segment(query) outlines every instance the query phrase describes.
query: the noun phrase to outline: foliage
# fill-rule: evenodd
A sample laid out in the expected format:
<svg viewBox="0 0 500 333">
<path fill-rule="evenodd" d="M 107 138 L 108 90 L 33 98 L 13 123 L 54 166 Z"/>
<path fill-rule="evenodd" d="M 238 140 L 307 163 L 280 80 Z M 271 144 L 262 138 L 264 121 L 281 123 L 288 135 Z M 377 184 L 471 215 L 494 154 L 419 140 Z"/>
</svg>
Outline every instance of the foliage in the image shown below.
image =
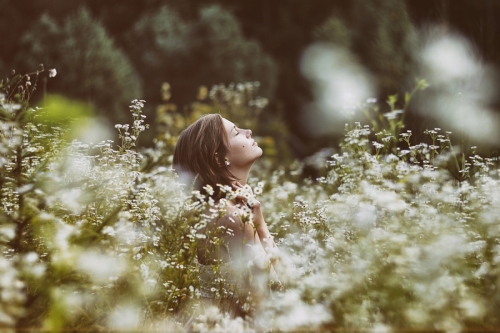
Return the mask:
<svg viewBox="0 0 500 333">
<path fill-rule="evenodd" d="M 159 95 L 156 91 L 163 81 L 168 81 L 174 88 L 173 95 L 176 102 L 182 105 L 189 103 L 197 88 L 202 85 L 209 86 L 221 83 L 254 81 L 259 80 L 262 85 L 260 92 L 267 97 L 272 97 L 276 84 L 276 65 L 272 58 L 263 51 L 257 42 L 247 39 L 243 34 L 236 18 L 226 10 L 216 5 L 200 9 L 199 18 L 189 21 L 182 19 L 171 7 L 163 6 L 157 11 L 145 14 L 138 20 L 127 34 L 126 44 L 136 68 L 140 68 L 148 79 L 143 82 L 149 101 L 157 102 Z"/>
<path fill-rule="evenodd" d="M 236 18 L 226 10 L 219 6 L 210 6 L 200 9 L 200 21 L 197 25 L 195 35 L 200 39 L 199 43 L 202 50 L 208 51 L 207 53 L 208 59 L 213 65 L 209 72 L 204 75 L 207 76 L 213 75 L 216 73 L 221 73 L 221 77 L 217 79 L 221 82 L 243 82 L 258 79 L 261 83 L 262 87 L 260 93 L 269 98 L 273 96 L 276 83 L 276 66 L 274 61 L 271 57 L 264 53 L 258 43 L 254 41 L 245 39 L 243 34 Z M 201 40 L 201 36 L 206 37 Z"/>
<path fill-rule="evenodd" d="M 398 90 L 408 75 L 414 68 L 414 57 L 417 44 L 415 28 L 409 17 L 406 1 L 378 0 L 355 1 L 348 14 L 335 13 L 315 30 L 315 36 L 320 40 L 327 41 L 349 49 L 358 57 L 366 68 L 370 70 L 377 80 L 383 94 Z"/>
<path fill-rule="evenodd" d="M 304 312 L 328 323 L 328 327 L 342 328 L 405 329 L 422 329 L 433 328 L 445 331 L 465 329 L 469 327 L 497 327 L 499 318 L 495 310 L 498 306 L 498 249 L 497 207 L 498 193 L 498 165 L 496 160 L 470 156 L 467 181 L 457 182 L 437 161 L 449 159 L 451 145 L 443 134 L 441 147 L 424 144 L 410 145 L 408 149 L 397 153 L 371 154 L 370 129 L 357 124 L 348 130 L 341 154 L 335 154 L 328 163 L 328 174 L 317 184 L 311 183 L 298 193 L 293 183 L 272 182 L 270 190 L 262 200 L 268 210 L 273 209 L 274 226 L 288 227 L 281 247 L 288 249 L 290 265 L 301 269 L 287 269 L 287 288 L 282 301 L 269 307 L 268 318 L 284 326 L 297 308 L 289 305 L 291 300 L 303 300 Z M 294 195 L 294 210 L 280 216 L 276 209 L 277 196 L 286 202 Z M 372 146 L 385 145 L 382 137 Z M 305 315 L 303 325 L 311 325 Z M 437 136 L 438 129 L 429 132 Z M 410 138 L 407 132 L 401 138 Z"/>
<path fill-rule="evenodd" d="M 303 164 L 299 162 L 273 170 L 265 160 L 258 161 L 249 182 L 262 205 L 266 220 L 280 247 L 278 275 L 285 288 L 261 301 L 261 308 L 254 321 L 229 318 L 213 309 L 197 310 L 198 272 L 195 259 L 197 232 L 211 217 L 204 213 L 210 208 L 215 215 L 224 212 L 224 207 L 197 192 L 191 194 L 170 169 L 171 153 L 160 139 L 154 148 L 141 149 L 137 146 L 138 138 L 146 129 L 142 112 L 145 102 L 134 100 L 131 106 L 132 124 L 116 124 L 120 142 L 105 141 L 92 145 L 64 139 L 65 128 L 44 123 L 43 113 L 50 110 L 29 107 L 28 102 L 38 82 L 47 73 L 42 69 L 37 72 L 12 78 L 1 83 L 0 108 L 0 197 L 0 261 L 1 283 L 0 320 L 3 327 L 81 330 L 181 330 L 190 317 L 193 331 L 228 331 L 273 328 L 278 330 L 395 329 L 453 331 L 490 328 L 499 326 L 500 286 L 499 171 L 498 160 L 472 155 L 460 170 L 463 177 L 455 180 L 447 167 L 454 154 L 449 135 L 438 129 L 428 131 L 432 144 L 411 142 L 411 132 L 400 133 L 404 110 L 378 121 L 378 134 L 358 123 L 347 126 L 341 152 L 323 160 L 324 178 L 300 180 Z M 211 92 L 237 98 L 245 90 L 221 88 Z M 409 147 L 403 150 L 388 143 L 399 139 Z M 213 104 L 229 100 L 214 97 Z M 228 113 L 244 110 L 227 108 Z"/>
<path fill-rule="evenodd" d="M 194 284 L 187 263 L 181 263 L 192 257 L 191 242 L 185 236 L 189 234 L 179 215 L 183 196 L 180 187 L 173 183 L 172 173 L 164 167 L 149 173 L 140 172 L 160 157 L 160 151 L 140 154 L 135 146 L 140 133 L 146 129 L 141 111 L 144 103 L 135 100 L 132 105 L 133 125 L 117 125 L 121 142 L 116 150 L 109 141 L 89 145 L 74 141 L 63 141 L 61 129 L 45 122 L 44 110 L 30 108 L 26 103 L 37 84 L 29 84 L 29 75 L 11 78 L 3 87 L 1 145 L 2 158 L 1 189 L 2 215 L 2 259 L 10 282 L 2 285 L 2 291 L 11 296 L 2 298 L 2 325 L 13 326 L 20 325 L 50 329 L 111 326 L 120 325 L 121 311 L 135 311 L 139 307 L 156 308 L 163 303 L 161 312 L 178 306 L 180 299 L 186 296 L 188 286 Z M 177 278 L 185 281 L 186 287 L 179 286 Z M 159 184 L 155 186 L 154 181 L 165 178 Z M 157 202 L 159 197 L 171 198 Z M 129 265 L 140 261 L 139 266 Z"/>
<path fill-rule="evenodd" d="M 132 61 L 136 68 L 140 69 L 146 79 L 143 81 L 148 101 L 156 101 L 159 96 L 158 89 L 165 80 L 175 84 L 175 88 L 179 83 L 179 92 L 185 90 L 190 80 L 186 78 L 186 73 L 192 64 L 191 60 L 189 35 L 191 30 L 191 26 L 182 20 L 177 13 L 165 5 L 157 11 L 145 14 L 137 20 L 137 21 L 126 35 L 126 44 Z"/>
<path fill-rule="evenodd" d="M 50 91 L 64 94 L 69 97 L 79 99 L 95 105 L 113 122 L 123 120 L 122 110 L 132 98 L 141 95 L 141 89 L 140 80 L 125 54 L 117 47 L 102 25 L 93 19 L 88 11 L 81 8 L 79 11 L 68 17 L 60 24 L 48 14 L 42 15 L 39 20 L 33 23 L 23 36 L 21 48 L 17 56 L 17 68 L 21 70 L 32 68 L 41 62 L 56 67 L 62 75 L 51 82 Z"/>
<path fill-rule="evenodd" d="M 156 121 L 157 125 L 157 139 L 162 140 L 165 145 L 164 149 L 172 154 L 180 132 L 204 114 L 217 113 L 235 123 L 241 128 L 248 128 L 253 130 L 253 136 L 269 160 L 284 162 L 290 160 L 290 154 L 286 142 L 288 131 L 281 118 L 275 115 L 271 115 L 267 112 L 263 112 L 268 103 L 268 99 L 259 96 L 260 88 L 260 82 L 247 82 L 243 83 L 224 85 L 215 85 L 209 90 L 204 86 L 200 86 L 196 102 L 190 103 L 189 108 L 185 108 L 185 114 L 178 112 L 177 106 L 170 101 L 170 86 L 167 82 L 162 85 L 162 97 L 164 102 L 157 107 Z"/>
<path fill-rule="evenodd" d="M 282 112 L 292 133 L 302 133 L 302 124 L 297 118 L 298 113 L 311 98 L 310 87 L 297 68 L 304 49 L 313 40 L 313 29 L 327 20 L 335 12 L 334 19 L 344 27 L 340 29 L 352 37 L 352 28 L 359 20 L 366 21 L 373 29 L 356 34 L 357 46 L 372 50 L 363 54 L 363 62 L 371 67 L 381 60 L 365 59 L 372 56 L 378 58 L 380 54 L 390 55 L 382 59 L 384 68 L 392 73 L 399 67 L 402 52 L 389 52 L 385 49 L 378 49 L 374 44 L 379 44 L 371 32 L 379 31 L 378 27 L 398 27 L 382 39 L 391 39 L 406 29 L 407 15 L 418 29 L 441 23 L 452 31 L 457 30 L 472 41 L 482 58 L 497 64 L 500 58 L 495 46 L 499 43 L 498 25 L 493 24 L 500 10 L 500 2 L 457 1 L 447 5 L 448 1 L 433 1 L 423 6 L 417 1 L 406 1 L 407 13 L 401 12 L 404 1 L 330 1 L 318 0 L 302 1 L 298 0 L 269 2 L 265 1 L 258 2 L 225 0 L 204 0 L 186 1 L 164 0 L 123 1 L 111 0 L 105 1 L 91 0 L 66 1 L 62 0 L 18 0 L 14 1 L 0 0 L 0 33 L 2 40 L 1 57 L 5 64 L 3 76 L 14 68 L 21 69 L 14 62 L 19 56 L 20 45 L 26 32 L 42 15 L 47 14 L 60 25 L 83 6 L 87 8 L 105 29 L 107 33 L 123 50 L 127 57 L 132 58 L 134 53 L 146 52 L 152 45 L 140 49 L 133 43 L 125 43 L 125 36 L 140 19 L 152 13 L 158 13 L 165 3 L 181 15 L 184 23 L 199 22 L 199 8 L 216 3 L 233 14 L 238 21 L 245 40 L 255 40 L 267 55 L 271 56 L 279 70 L 276 80 L 276 93 L 268 112 L 275 114 Z M 144 96 L 150 107 L 159 103 L 158 86 L 165 80 L 172 84 L 176 98 L 185 93 L 183 101 L 175 100 L 180 106 L 190 102 L 196 88 L 202 84 L 212 84 L 207 82 L 194 82 L 188 91 L 180 87 L 180 82 L 173 82 L 162 72 L 156 72 L 151 76 L 142 65 L 133 62 L 141 81 L 146 84 L 155 81 L 143 91 L 155 98 Z M 309 139 L 306 145 L 294 144 L 295 152 L 304 156 L 315 151 Z M 387 94 L 408 89 L 396 85 L 384 90 L 378 97 L 382 98 Z M 54 38 L 43 43 L 47 49 L 59 49 L 58 39 Z M 392 84 L 396 79 L 392 77 L 388 79 L 380 76 L 384 84 Z M 339 29 L 339 24 L 327 30 L 336 35 Z M 360 14 L 354 20 L 352 13 L 355 5 Z M 253 81 L 257 78 L 244 79 L 234 79 L 235 82 Z M 360 10 L 360 4 L 370 6 L 370 10 Z M 57 84 L 54 79 L 49 90 L 53 91 Z M 36 58 L 37 63 L 24 70 L 30 70 L 43 58 Z M 62 88 L 81 87 L 77 83 Z M 196 68 L 209 63 L 196 62 Z M 43 62 L 61 68 L 60 64 Z M 148 116 L 152 115 L 151 110 L 146 110 Z M 492 106 L 498 110 L 497 102 Z M 293 142 L 298 142 L 297 138 L 292 137 Z M 75 63 L 72 58 L 67 63 Z M 432 123 L 429 128 L 438 126 Z M 388 10 L 391 5 L 395 10 Z M 150 35 L 143 38 L 150 40 Z M 57 79 L 65 80 L 66 76 Z M 216 84 L 223 82 L 217 79 Z M 225 81 L 226 86 L 231 81 Z M 413 128 L 416 136 L 417 129 Z"/>
</svg>

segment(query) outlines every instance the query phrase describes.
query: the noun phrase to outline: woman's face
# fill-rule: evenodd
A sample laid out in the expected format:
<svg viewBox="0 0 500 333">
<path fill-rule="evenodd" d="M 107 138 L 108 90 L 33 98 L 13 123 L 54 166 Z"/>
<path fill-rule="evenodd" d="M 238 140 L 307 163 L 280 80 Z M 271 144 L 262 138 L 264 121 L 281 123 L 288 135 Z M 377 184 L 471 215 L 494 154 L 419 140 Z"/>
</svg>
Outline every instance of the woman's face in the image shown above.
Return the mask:
<svg viewBox="0 0 500 333">
<path fill-rule="evenodd" d="M 222 118 L 229 140 L 228 152 L 225 158 L 229 161 L 231 166 L 236 167 L 245 167 L 252 164 L 256 159 L 262 155 L 262 150 L 252 138 L 252 134 L 251 130 L 238 128 L 235 124 L 224 118 Z"/>
</svg>

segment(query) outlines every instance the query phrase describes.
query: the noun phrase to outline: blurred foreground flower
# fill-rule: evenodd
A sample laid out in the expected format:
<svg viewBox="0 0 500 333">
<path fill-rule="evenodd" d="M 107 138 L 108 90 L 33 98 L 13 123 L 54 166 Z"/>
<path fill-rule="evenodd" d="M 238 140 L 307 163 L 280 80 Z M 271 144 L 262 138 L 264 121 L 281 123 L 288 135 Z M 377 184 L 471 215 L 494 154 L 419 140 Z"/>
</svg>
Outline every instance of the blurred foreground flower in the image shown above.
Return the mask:
<svg viewBox="0 0 500 333">
<path fill-rule="evenodd" d="M 318 43 L 311 46 L 304 52 L 301 62 L 301 71 L 312 83 L 315 102 L 306 106 L 302 113 L 301 117 L 309 134 L 315 136 L 338 133 L 343 133 L 345 121 L 350 118 L 358 105 L 375 94 L 374 88 L 369 74 L 356 60 L 352 54 L 346 49 L 330 44 Z"/>
<path fill-rule="evenodd" d="M 419 113 L 436 119 L 442 127 L 459 132 L 472 138 L 477 142 L 488 144 L 497 144 L 500 139 L 500 122 L 491 106 L 497 98 L 497 88 L 496 70 L 487 65 L 480 62 L 472 44 L 463 37 L 456 34 L 437 34 L 428 36 L 420 57 L 421 74 L 428 79 L 431 89 L 427 95 L 418 101 L 417 107 Z"/>
</svg>

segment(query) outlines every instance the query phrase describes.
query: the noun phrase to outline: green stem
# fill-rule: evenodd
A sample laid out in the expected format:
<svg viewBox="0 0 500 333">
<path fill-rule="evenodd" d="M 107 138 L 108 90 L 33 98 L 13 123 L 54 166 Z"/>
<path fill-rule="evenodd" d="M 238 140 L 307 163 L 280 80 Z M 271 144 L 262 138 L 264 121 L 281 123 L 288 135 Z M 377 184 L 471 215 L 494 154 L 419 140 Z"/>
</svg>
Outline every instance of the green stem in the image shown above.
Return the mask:
<svg viewBox="0 0 500 333">
<path fill-rule="evenodd" d="M 98 227 L 95 231 L 96 233 L 100 233 L 104 227 L 110 223 L 119 213 L 122 209 L 122 208 L 121 204 L 114 209 Z"/>
</svg>

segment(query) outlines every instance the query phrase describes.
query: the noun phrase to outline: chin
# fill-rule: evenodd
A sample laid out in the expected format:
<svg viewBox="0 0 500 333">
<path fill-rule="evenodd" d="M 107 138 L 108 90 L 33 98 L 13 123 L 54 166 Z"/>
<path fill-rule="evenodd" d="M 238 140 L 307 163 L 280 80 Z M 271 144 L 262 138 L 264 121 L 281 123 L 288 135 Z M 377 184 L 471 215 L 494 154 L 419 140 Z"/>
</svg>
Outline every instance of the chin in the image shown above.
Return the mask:
<svg viewBox="0 0 500 333">
<path fill-rule="evenodd" d="M 258 159 L 263 155 L 263 151 L 260 147 L 254 156 L 254 158 L 252 158 L 252 163 L 256 161 Z"/>
</svg>

